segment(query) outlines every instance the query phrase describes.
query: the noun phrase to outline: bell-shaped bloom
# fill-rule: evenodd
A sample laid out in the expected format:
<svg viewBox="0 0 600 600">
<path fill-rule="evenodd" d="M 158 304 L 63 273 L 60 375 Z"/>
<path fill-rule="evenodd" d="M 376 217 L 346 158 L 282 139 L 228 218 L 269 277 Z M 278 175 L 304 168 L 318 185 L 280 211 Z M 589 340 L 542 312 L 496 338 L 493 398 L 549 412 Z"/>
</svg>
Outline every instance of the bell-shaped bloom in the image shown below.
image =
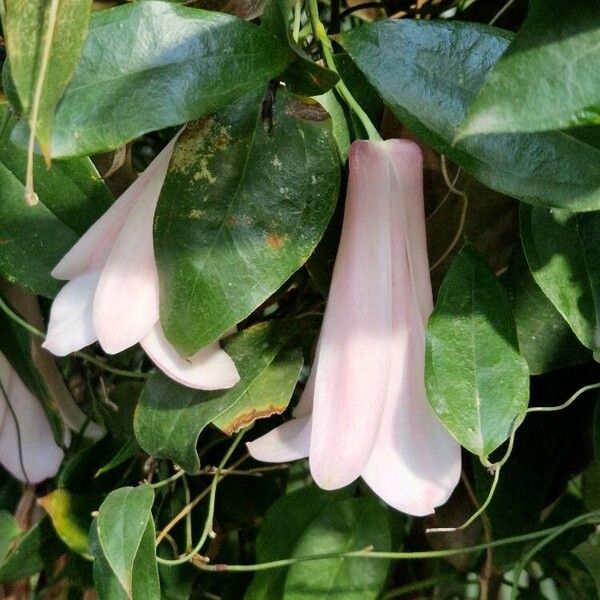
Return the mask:
<svg viewBox="0 0 600 600">
<path fill-rule="evenodd" d="M 433 307 L 426 246 L 421 151 L 413 142 L 402 140 L 389 140 L 383 142 L 357 141 L 352 144 L 349 161 L 349 178 L 343 228 L 321 332 L 311 373 L 304 392 L 291 420 L 248 445 L 251 455 L 260 461 L 277 462 L 309 457 L 310 470 L 316 483 L 324 489 L 339 489 L 360 477 L 388 504 L 408 514 L 427 515 L 446 501 L 459 480 L 461 464 L 460 447 L 438 420 L 427 401 L 424 380 L 425 336 L 427 320 Z"/>
<path fill-rule="evenodd" d="M 55 442 L 49 421 L 38 400 L 25 385 L 5 357 L 0 352 L 0 464 L 16 478 L 29 483 L 37 483 L 56 474 L 63 457 L 63 451 Z"/>
<path fill-rule="evenodd" d="M 181 356 L 165 337 L 159 319 L 159 283 L 153 243 L 153 224 L 154 214 L 176 140 L 176 136 L 113 205 L 81 238 L 51 272 L 55 278 L 69 280 L 59 293 L 53 303 L 44 347 L 56 355 L 62 356 L 98 341 L 106 353 L 115 354 L 139 342 L 156 366 L 177 382 L 196 389 L 218 389 L 232 387 L 240 378 L 232 360 L 221 348 L 218 342 L 201 349 L 191 357 Z"/>
</svg>

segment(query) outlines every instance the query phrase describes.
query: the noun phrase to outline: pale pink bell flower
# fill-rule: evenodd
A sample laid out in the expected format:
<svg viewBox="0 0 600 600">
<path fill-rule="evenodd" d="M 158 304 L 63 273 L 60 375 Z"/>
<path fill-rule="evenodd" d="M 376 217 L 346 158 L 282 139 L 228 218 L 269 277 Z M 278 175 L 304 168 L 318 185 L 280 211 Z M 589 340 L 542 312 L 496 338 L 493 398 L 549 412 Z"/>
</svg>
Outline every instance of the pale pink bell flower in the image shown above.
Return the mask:
<svg viewBox="0 0 600 600">
<path fill-rule="evenodd" d="M 156 366 L 177 382 L 196 389 L 219 389 L 232 387 L 238 382 L 239 376 L 234 363 L 217 342 L 201 349 L 191 357 L 182 356 L 166 339 L 159 320 L 159 284 L 153 244 L 153 224 L 154 214 L 176 141 L 177 135 L 113 205 L 81 238 L 51 272 L 54 278 L 68 280 L 52 304 L 46 340 L 43 346 L 55 355 L 62 356 L 80 349 L 98 340 L 104 351 L 110 354 L 118 353 L 139 342 Z"/>
<path fill-rule="evenodd" d="M 25 385 L 3 354 L 0 352 L 0 464 L 16 478 L 29 483 L 37 483 L 55 475 L 63 458 L 63 451 L 55 442 L 50 424 L 46 415 L 38 400 Z M 67 442 L 70 435 L 67 431 Z"/>
<path fill-rule="evenodd" d="M 352 144 L 349 160 L 349 178 L 343 227 L 324 319 L 311 374 L 292 420 L 247 445 L 252 457 L 267 462 L 282 462 L 308 457 L 313 480 L 323 489 L 338 489 L 361 477 L 387 504 L 410 515 L 428 515 L 447 500 L 459 480 L 461 467 L 460 447 L 438 420 L 427 401 L 424 382 L 425 333 L 427 320 L 433 307 L 425 233 L 421 152 L 417 145 L 407 140 L 389 140 L 381 142 L 357 141 Z"/>
</svg>

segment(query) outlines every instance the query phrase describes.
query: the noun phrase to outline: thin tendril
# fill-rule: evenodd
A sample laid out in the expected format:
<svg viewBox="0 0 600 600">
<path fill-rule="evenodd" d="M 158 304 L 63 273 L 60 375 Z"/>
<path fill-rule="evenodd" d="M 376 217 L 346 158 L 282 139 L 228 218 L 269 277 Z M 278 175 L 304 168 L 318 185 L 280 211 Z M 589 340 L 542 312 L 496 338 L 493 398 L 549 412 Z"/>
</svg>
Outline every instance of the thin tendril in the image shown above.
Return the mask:
<svg viewBox="0 0 600 600">
<path fill-rule="evenodd" d="M 113 367 L 107 364 L 98 358 L 92 355 L 82 351 L 73 352 L 74 355 L 87 361 L 95 365 L 104 370 L 120 376 L 139 379 L 147 379 L 150 375 L 147 373 L 142 373 L 124 370 Z M 41 339 L 45 339 L 45 334 L 34 326 L 29 323 L 12 310 L 0 295 L 0 309 L 11 319 L 26 330 L 31 334 Z"/>
<path fill-rule="evenodd" d="M 224 467 L 240 442 L 246 430 L 242 430 L 236 437 L 221 461 L 216 472 L 210 487 L 209 502 L 207 517 L 203 531 L 200 539 L 194 548 L 189 552 L 177 559 L 172 560 L 156 558 L 159 563 L 173 566 L 184 563 L 189 561 L 197 555 L 206 541 L 213 533 L 212 529 L 213 525 L 217 486 L 221 477 L 221 471 Z"/>
<path fill-rule="evenodd" d="M 450 191 L 459 196 L 462 200 L 462 206 L 459 225 L 455 234 L 450 244 L 438 259 L 434 263 L 430 268 L 431 272 L 440 265 L 450 254 L 460 239 L 465 226 L 467 209 L 468 207 L 468 197 L 465 192 L 455 187 L 456 181 L 461 170 L 459 169 L 455 178 L 454 182 L 451 181 L 448 174 L 444 155 L 441 156 L 441 168 L 444 179 L 447 186 Z"/>
<path fill-rule="evenodd" d="M 178 471 L 169 477 L 155 483 L 147 483 L 145 484 L 154 489 L 158 489 L 175 481 L 184 475 L 185 471 L 183 469 L 179 469 Z"/>
<path fill-rule="evenodd" d="M 247 565 L 237 565 L 218 564 L 208 565 L 199 561 L 193 561 L 194 566 L 203 571 L 218 572 L 253 572 L 285 567 L 296 563 L 316 560 L 342 558 L 365 558 L 377 560 L 419 560 L 450 557 L 466 553 L 473 553 L 497 547 L 530 541 L 560 533 L 587 520 L 591 522 L 600 519 L 600 510 L 596 510 L 573 519 L 562 525 L 527 534 L 523 534 L 468 547 L 439 550 L 408 552 L 380 552 L 366 549 L 341 553 L 329 553 L 292 558 Z"/>
</svg>

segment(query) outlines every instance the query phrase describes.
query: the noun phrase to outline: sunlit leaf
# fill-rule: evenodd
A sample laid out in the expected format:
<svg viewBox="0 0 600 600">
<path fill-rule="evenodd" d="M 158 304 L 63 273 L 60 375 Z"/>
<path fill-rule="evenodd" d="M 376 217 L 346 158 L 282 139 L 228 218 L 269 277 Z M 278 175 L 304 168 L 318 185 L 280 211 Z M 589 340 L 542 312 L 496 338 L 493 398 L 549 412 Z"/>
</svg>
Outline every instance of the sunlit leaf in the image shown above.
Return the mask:
<svg viewBox="0 0 600 600">
<path fill-rule="evenodd" d="M 150 0 L 127 4 L 94 13 L 90 23 L 90 30 L 76 72 L 62 99 L 55 116 L 52 140 L 52 157 L 92 154 L 113 149 L 147 132 L 183 123 L 220 109 L 245 93 L 258 88 L 266 88 L 267 82 L 283 70 L 290 60 L 290 51 L 262 28 L 229 15 L 181 6 L 173 3 Z M 14 135 L 22 141 L 27 128 L 20 124 Z"/>
<path fill-rule="evenodd" d="M 461 128 L 461 135 L 493 133 L 544 131 L 600 122 L 600 14 L 589 0 L 575 0 L 566 5 L 560 0 L 531 0 L 527 20 L 480 90 Z"/>
<path fill-rule="evenodd" d="M 140 445 L 153 456 L 169 458 L 189 472 L 194 473 L 201 469 L 196 447 L 198 437 L 205 427 L 215 420 L 230 431 L 252 418 L 253 407 L 260 409 L 263 402 L 273 393 L 274 404 L 283 410 L 289 401 L 293 386 L 291 382 L 299 364 L 285 365 L 285 355 L 277 356 L 297 331 L 292 324 L 282 325 L 263 323 L 245 330 L 226 343 L 225 349 L 235 362 L 241 379 L 232 389 L 212 392 L 191 389 L 180 385 L 159 373 L 151 377 L 143 390 L 135 415 L 135 432 Z M 286 382 L 283 388 L 275 389 L 272 385 L 282 374 Z M 278 361 L 283 359 L 283 363 L 278 367 Z M 236 417 L 241 419 L 237 424 Z"/>
<path fill-rule="evenodd" d="M 459 127 L 478 90 L 511 41 L 511 34 L 474 23 L 441 20 L 437 21 L 403 19 L 394 21 L 383 21 L 362 26 L 342 35 L 340 42 L 398 119 L 428 144 L 447 156 L 490 188 L 529 203 L 568 208 L 574 211 L 587 211 L 600 208 L 600 151 L 563 132 L 472 136 L 456 142 Z"/>
<path fill-rule="evenodd" d="M 130 487 L 121 488 L 111 492 L 101 505 L 97 519 L 92 527 L 90 543 L 95 560 L 94 574 L 100 600 L 117 600 L 124 598 L 131 600 L 151 600 L 160 597 L 160 587 L 154 547 L 154 525 L 151 510 L 154 499 L 154 492 L 150 486 L 142 485 L 134 488 Z"/>
<path fill-rule="evenodd" d="M 329 116 L 316 101 L 294 97 L 282 89 L 277 94 L 271 132 L 263 123 L 261 111 L 262 94 L 249 95 L 212 117 L 188 126 L 177 143 L 158 205 L 155 220 L 155 242 L 161 289 L 161 322 L 167 338 L 187 356 L 216 339 L 251 313 L 305 263 L 324 232 L 336 203 L 339 184 L 339 164 Z"/>
<path fill-rule="evenodd" d="M 426 350 L 426 387 L 429 401 L 440 419 L 457 440 L 467 449 L 484 459 L 509 437 L 515 421 L 522 416 L 527 407 L 529 395 L 529 380 L 527 364 L 519 353 L 515 324 L 505 290 L 483 259 L 471 246 L 466 245 L 453 262 L 440 289 L 435 309 L 428 322 Z"/>
<path fill-rule="evenodd" d="M 92 0 L 4 0 L 5 11 L 2 19 L 12 77 L 20 99 L 20 107 L 31 121 L 34 109 L 37 113 L 36 136 L 47 160 L 50 156 L 50 143 L 54 111 L 76 67 L 87 32 Z"/>
</svg>

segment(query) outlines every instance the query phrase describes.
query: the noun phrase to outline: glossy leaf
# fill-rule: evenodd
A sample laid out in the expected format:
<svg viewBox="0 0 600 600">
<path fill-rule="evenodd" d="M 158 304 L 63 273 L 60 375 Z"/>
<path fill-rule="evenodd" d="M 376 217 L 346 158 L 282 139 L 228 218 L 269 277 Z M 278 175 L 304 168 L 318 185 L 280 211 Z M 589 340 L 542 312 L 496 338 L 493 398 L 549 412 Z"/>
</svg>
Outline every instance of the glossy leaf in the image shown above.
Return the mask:
<svg viewBox="0 0 600 600">
<path fill-rule="evenodd" d="M 600 347 L 600 251 L 598 244 L 600 233 L 600 212 L 583 215 L 573 215 L 564 211 L 550 211 L 540 208 L 521 207 L 521 236 L 528 263 L 535 280 L 545 294 L 564 318 L 582 343 L 596 353 Z"/>
<path fill-rule="evenodd" d="M 261 26 L 274 35 L 284 44 L 289 46 L 291 54 L 293 52 L 294 59 L 281 75 L 281 79 L 293 93 L 311 96 L 325 93 L 337 83 L 339 76 L 334 72 L 317 64 L 294 40 L 291 34 L 289 19 L 291 11 L 291 3 L 287 0 L 269 0 L 264 9 L 261 21 Z"/>
<path fill-rule="evenodd" d="M 21 109 L 31 120 L 36 97 L 39 93 L 36 134 L 46 160 L 50 157 L 50 142 L 54 111 L 76 67 L 87 31 L 90 16 L 91 0 L 55 0 L 51 2 L 44 0 L 4 0 L 5 11 L 2 19 L 12 77 L 19 96 Z"/>
<path fill-rule="evenodd" d="M 331 505 L 304 532 L 294 550 L 293 556 L 299 557 L 314 554 L 342 552 L 361 549 L 370 546 L 379 551 L 391 551 L 390 526 L 386 510 L 373 497 L 351 498 Z M 283 600 L 302 600 L 328 598 L 335 600 L 377 600 L 385 582 L 389 565 L 389 561 L 362 561 L 358 559 L 333 558 L 294 564 L 290 566 L 285 582 Z"/>
<path fill-rule="evenodd" d="M 41 202 L 31 208 L 24 202 L 25 188 L 26 153 L 9 141 L 8 136 L 11 126 L 15 121 L 9 114 L 7 105 L 0 105 L 0 122 L 6 120 L 6 126 L 0 133 L 0 274 L 9 280 L 16 282 L 34 292 L 52 298 L 61 287 L 61 283 L 51 277 L 50 271 L 77 240 L 77 234 L 83 233 L 111 204 L 112 197 L 88 158 L 54 161 L 49 171 L 37 156 L 34 162 L 34 175 L 36 191 Z"/>
<path fill-rule="evenodd" d="M 99 600 L 155 600 L 161 597 L 160 583 L 158 577 L 154 543 L 155 534 L 153 521 L 149 520 L 141 538 L 137 553 L 134 558 L 132 569 L 132 588 L 128 592 L 123 588 L 106 557 L 98 540 L 97 521 L 93 521 L 90 531 L 90 546 L 94 559 L 94 579 L 97 593 Z"/>
<path fill-rule="evenodd" d="M 136 436 L 143 449 L 153 456 L 170 459 L 190 473 L 197 473 L 201 467 L 196 448 L 197 440 L 203 429 L 229 411 L 229 415 L 236 415 L 239 407 L 247 408 L 252 405 L 261 405 L 263 393 L 274 394 L 276 405 L 282 406 L 286 402 L 280 394 L 288 390 L 275 390 L 267 384 L 277 379 L 275 366 L 269 371 L 277 357 L 292 335 L 291 325 L 288 329 L 267 323 L 263 323 L 245 330 L 234 337 L 225 345 L 225 349 L 235 362 L 241 379 L 237 385 L 229 390 L 211 392 L 195 390 L 181 386 L 161 374 L 152 375 L 141 394 L 134 421 Z M 231 420 L 221 420 L 222 426 L 232 426 Z"/>
<path fill-rule="evenodd" d="M 282 89 L 277 93 L 272 130 L 268 131 L 261 117 L 262 93 L 247 96 L 217 115 L 189 126 L 178 140 L 158 205 L 155 220 L 155 243 L 161 290 L 161 322 L 167 338 L 183 353 L 189 355 L 216 339 L 252 312 L 283 284 L 308 258 L 323 234 L 335 206 L 339 184 L 339 165 L 329 117 L 316 101 L 294 97 Z"/>
<path fill-rule="evenodd" d="M 161 596 L 154 547 L 154 526 L 151 510 L 154 499 L 154 490 L 145 484 L 134 488 L 128 487 L 118 489 L 110 493 L 101 505 L 92 536 L 91 549 L 96 560 L 94 573 L 100 599 L 115 600 L 122 597 L 134 600 L 151 599 Z"/>
<path fill-rule="evenodd" d="M 313 487 L 305 487 L 280 497 L 269 510 L 261 526 L 256 542 L 256 562 L 267 562 L 291 557 L 302 536 L 309 528 L 330 506 L 334 506 L 349 497 L 349 492 L 345 490 L 329 492 Z M 281 600 L 287 573 L 286 568 L 277 570 L 257 572 L 245 595 L 245 600 Z"/>
<path fill-rule="evenodd" d="M 183 123 L 220 109 L 250 90 L 266 88 L 267 82 L 283 70 L 290 60 L 290 53 L 276 38 L 257 26 L 226 14 L 195 9 L 167 2 L 150 1 L 127 4 L 94 13 L 90 23 L 90 31 L 74 76 L 66 91 L 56 112 L 52 140 L 52 157 L 92 154 L 113 149 L 147 132 Z M 22 140 L 26 129 L 22 123 L 14 134 Z"/>
<path fill-rule="evenodd" d="M 284 350 L 277 354 L 272 362 L 247 390 L 245 394 L 232 406 L 213 420 L 213 424 L 230 436 L 251 424 L 257 419 L 284 412 L 288 405 L 291 398 L 303 364 L 302 352 L 298 349 Z"/>
<path fill-rule="evenodd" d="M 508 271 L 503 279 L 507 287 L 516 325 L 520 351 L 527 362 L 531 375 L 539 375 L 560 368 L 578 364 L 591 360 L 591 354 L 578 340 L 567 323 L 542 291 L 533 278 L 530 271 L 522 248 L 518 245 L 514 250 Z"/>
<path fill-rule="evenodd" d="M 600 208 L 600 151 L 563 132 L 474 136 L 455 142 L 459 127 L 484 80 L 510 43 L 510 34 L 474 23 L 401 19 L 396 21 L 383 21 L 363 26 L 341 36 L 340 42 L 398 119 L 427 143 L 462 167 L 490 188 L 529 203 L 568 208 L 574 211 L 587 211 Z"/>
<path fill-rule="evenodd" d="M 66 545 L 76 552 L 89 557 L 88 538 L 88 533 L 92 520 L 91 512 L 99 507 L 95 499 L 71 493 L 63 489 L 58 489 L 39 499 L 39 503 L 49 515 L 55 530 Z"/>
<path fill-rule="evenodd" d="M 488 133 L 544 131 L 600 123 L 600 16 L 593 3 L 586 0 L 569 1 L 567 12 L 562 0 L 532 0 L 530 4 L 528 18 L 480 91 L 461 128 L 461 135 Z"/>
<path fill-rule="evenodd" d="M 15 581 L 26 579 L 52 564 L 59 556 L 65 552 L 65 548 L 54 532 L 51 522 L 48 518 L 43 518 L 17 540 L 6 558 L 0 564 L 0 584 Z"/>
<path fill-rule="evenodd" d="M 467 449 L 482 458 L 486 457 L 509 437 L 515 420 L 521 418 L 528 405 L 529 383 L 527 364 L 519 353 L 515 324 L 505 290 L 483 259 L 471 246 L 466 245 L 453 262 L 440 289 L 435 309 L 428 323 L 426 349 L 426 386 L 429 401 L 438 416 L 455 438 Z"/>
</svg>

